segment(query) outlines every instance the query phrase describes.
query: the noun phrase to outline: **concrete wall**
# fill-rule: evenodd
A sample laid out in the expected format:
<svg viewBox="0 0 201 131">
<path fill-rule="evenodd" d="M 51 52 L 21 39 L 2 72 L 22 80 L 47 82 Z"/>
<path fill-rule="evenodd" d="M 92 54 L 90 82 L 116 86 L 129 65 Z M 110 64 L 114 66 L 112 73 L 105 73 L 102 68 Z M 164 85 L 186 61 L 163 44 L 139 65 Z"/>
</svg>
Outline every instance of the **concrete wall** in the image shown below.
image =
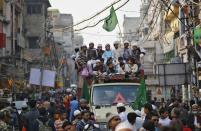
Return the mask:
<svg viewBox="0 0 201 131">
<path fill-rule="evenodd" d="M 123 29 L 123 33 L 124 35 L 123 40 L 127 40 L 131 42 L 134 41 L 138 41 L 138 37 L 137 30 L 139 26 L 140 22 L 140 17 L 128 17 L 124 16 Z"/>
</svg>

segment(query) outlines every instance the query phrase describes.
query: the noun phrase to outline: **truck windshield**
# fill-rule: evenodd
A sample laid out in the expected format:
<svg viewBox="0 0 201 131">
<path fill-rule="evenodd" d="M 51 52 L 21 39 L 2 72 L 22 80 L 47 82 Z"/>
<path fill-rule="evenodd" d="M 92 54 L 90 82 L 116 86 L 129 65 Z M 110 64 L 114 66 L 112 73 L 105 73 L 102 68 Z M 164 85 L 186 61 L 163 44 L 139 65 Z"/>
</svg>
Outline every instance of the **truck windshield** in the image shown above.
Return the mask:
<svg viewBox="0 0 201 131">
<path fill-rule="evenodd" d="M 111 105 L 116 104 L 120 102 L 127 104 L 128 104 L 134 101 L 136 98 L 138 90 L 139 85 L 104 85 L 102 86 L 98 86 L 94 87 L 93 92 L 92 101 L 93 105 Z"/>
</svg>

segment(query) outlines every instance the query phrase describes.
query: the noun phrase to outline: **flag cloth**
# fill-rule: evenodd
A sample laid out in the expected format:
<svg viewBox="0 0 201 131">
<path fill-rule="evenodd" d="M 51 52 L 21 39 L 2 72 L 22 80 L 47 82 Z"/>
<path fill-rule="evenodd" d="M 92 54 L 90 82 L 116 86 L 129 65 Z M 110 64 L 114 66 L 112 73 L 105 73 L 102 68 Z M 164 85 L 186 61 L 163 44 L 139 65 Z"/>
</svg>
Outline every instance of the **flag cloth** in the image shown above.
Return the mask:
<svg viewBox="0 0 201 131">
<path fill-rule="evenodd" d="M 193 36 L 194 44 L 198 45 L 199 44 L 201 43 L 201 28 L 194 28 L 193 32 Z"/>
<path fill-rule="evenodd" d="M 83 84 L 82 93 L 82 97 L 80 98 L 83 98 L 87 100 L 88 103 L 90 100 L 90 95 L 88 85 L 86 80 L 84 80 Z"/>
<path fill-rule="evenodd" d="M 113 5 L 110 10 L 110 14 L 107 18 L 106 16 L 103 26 L 104 29 L 109 32 L 113 31 L 118 23 L 118 21 Z"/>
<path fill-rule="evenodd" d="M 146 92 L 146 90 L 145 81 L 143 77 L 140 82 L 140 86 L 136 100 L 132 103 L 132 107 L 134 110 L 138 110 L 136 109 L 140 110 L 141 110 L 141 109 L 147 101 Z"/>
</svg>

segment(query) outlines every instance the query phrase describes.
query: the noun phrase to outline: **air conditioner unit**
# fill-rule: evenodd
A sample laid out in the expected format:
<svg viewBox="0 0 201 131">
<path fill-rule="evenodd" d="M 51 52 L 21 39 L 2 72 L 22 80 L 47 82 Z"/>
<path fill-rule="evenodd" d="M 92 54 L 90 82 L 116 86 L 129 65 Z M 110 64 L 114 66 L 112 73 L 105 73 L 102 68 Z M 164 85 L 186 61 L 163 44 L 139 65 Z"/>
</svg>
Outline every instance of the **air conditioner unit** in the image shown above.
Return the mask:
<svg viewBox="0 0 201 131">
<path fill-rule="evenodd" d="M 11 21 L 7 18 L 5 17 L 4 16 L 3 21 L 5 24 L 9 24 L 10 22 Z"/>
</svg>

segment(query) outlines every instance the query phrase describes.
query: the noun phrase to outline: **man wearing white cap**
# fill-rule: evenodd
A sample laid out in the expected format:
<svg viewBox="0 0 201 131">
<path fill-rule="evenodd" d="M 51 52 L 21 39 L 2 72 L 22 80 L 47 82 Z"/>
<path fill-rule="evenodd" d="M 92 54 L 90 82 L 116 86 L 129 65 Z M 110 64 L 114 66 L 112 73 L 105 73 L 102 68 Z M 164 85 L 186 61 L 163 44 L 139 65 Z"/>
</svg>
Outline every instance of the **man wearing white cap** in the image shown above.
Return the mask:
<svg viewBox="0 0 201 131">
<path fill-rule="evenodd" d="M 79 121 L 82 119 L 81 114 L 82 113 L 78 110 L 75 110 L 73 114 L 74 116 L 74 121 L 73 119 L 72 124 L 76 126 L 76 125 L 78 122 Z"/>
<path fill-rule="evenodd" d="M 105 47 L 105 51 L 102 56 L 102 57 L 104 60 L 104 64 L 106 64 L 106 63 L 108 59 L 108 58 L 112 57 L 110 58 L 114 59 L 114 55 L 110 48 L 110 44 L 106 44 Z"/>
<path fill-rule="evenodd" d="M 107 123 L 107 127 L 109 130 L 110 131 L 115 131 L 116 128 L 119 123 L 120 125 L 121 120 L 119 116 L 115 114 L 109 113 L 106 114 Z"/>
<path fill-rule="evenodd" d="M 121 122 L 125 121 L 126 119 L 127 121 L 127 113 L 125 112 L 126 110 L 125 105 L 122 103 L 118 103 L 117 106 L 117 111 L 119 115 L 120 119 L 121 117 Z"/>
<path fill-rule="evenodd" d="M 126 62 L 130 56 L 131 58 L 132 52 L 130 48 L 129 50 L 129 43 L 130 45 L 129 41 L 125 41 L 124 43 L 124 47 L 121 51 L 120 54 L 122 58 L 123 56 L 123 58 Z"/>
<path fill-rule="evenodd" d="M 130 112 L 129 114 L 128 112 L 127 119 L 127 120 L 123 122 L 122 122 L 119 124 L 117 126 L 115 130 L 116 131 L 137 131 L 136 124 L 136 118 L 139 117 L 141 116 L 139 116 L 134 112 Z"/>
</svg>

